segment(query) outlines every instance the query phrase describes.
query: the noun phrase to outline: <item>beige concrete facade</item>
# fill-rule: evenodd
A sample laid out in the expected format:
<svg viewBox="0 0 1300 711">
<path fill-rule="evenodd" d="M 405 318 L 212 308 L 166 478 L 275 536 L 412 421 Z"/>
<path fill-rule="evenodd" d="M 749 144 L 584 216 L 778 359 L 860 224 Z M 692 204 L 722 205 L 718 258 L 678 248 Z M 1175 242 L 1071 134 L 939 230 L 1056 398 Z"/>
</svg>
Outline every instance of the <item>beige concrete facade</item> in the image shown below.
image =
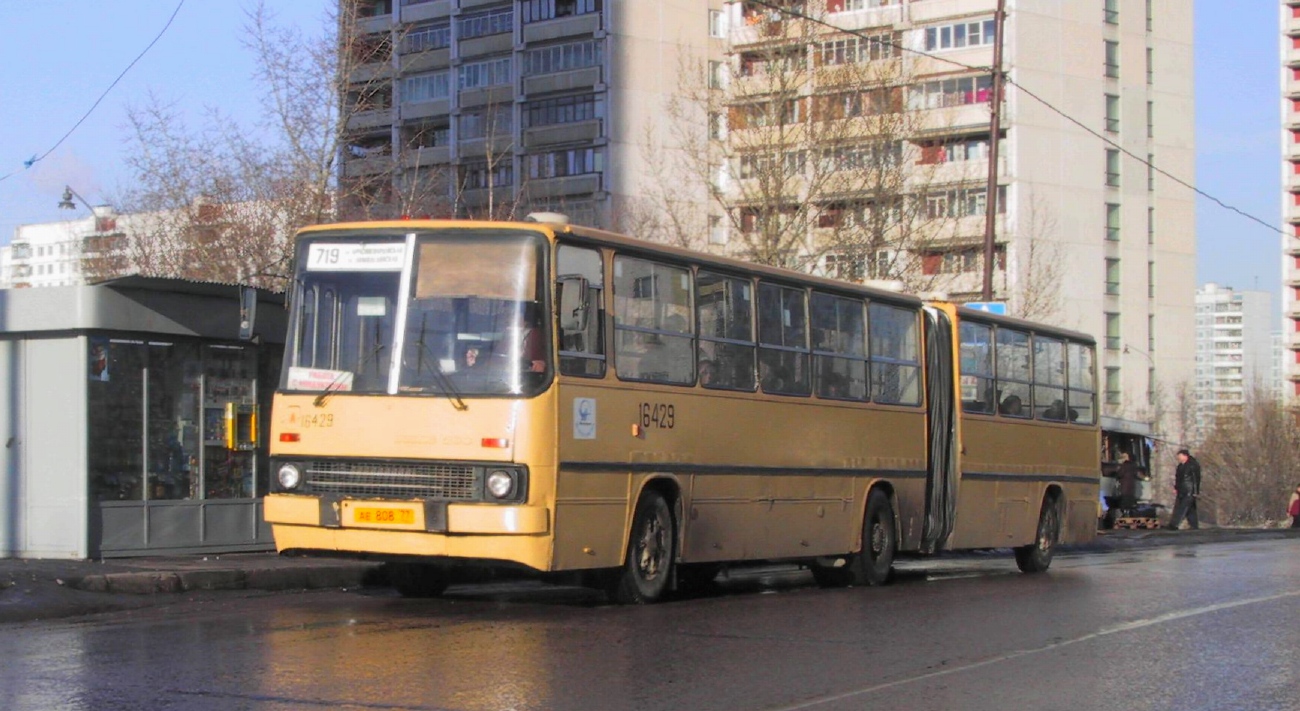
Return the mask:
<svg viewBox="0 0 1300 711">
<path fill-rule="evenodd" d="M 651 166 L 686 145 L 663 118 L 665 105 L 694 81 L 682 71 L 701 71 L 715 61 L 739 78 L 740 52 L 762 39 L 753 17 L 761 8 L 716 0 L 535 0 L 518 4 L 479 0 L 371 1 L 375 7 L 362 30 L 392 34 L 395 50 L 390 67 L 373 69 L 374 76 L 394 75 L 391 105 L 355 119 L 359 129 L 390 143 L 400 165 L 460 166 L 481 159 L 483 139 L 467 138 L 463 118 L 490 103 L 509 113 L 509 124 L 496 141 L 504 154 L 497 193 L 524 192 L 519 209 L 557 209 L 579 222 L 626 228 L 627 207 L 663 176 Z M 1191 380 L 1194 373 L 1195 222 L 1191 193 L 1123 153 L 1108 159 L 1109 145 L 1016 88 L 1007 89 L 999 183 L 1006 191 L 1006 215 L 999 218 L 998 242 L 1006 252 L 1006 270 L 995 279 L 997 298 L 1009 301 L 1013 315 L 1035 268 L 1028 255 L 1057 266 L 1050 280 L 1058 306 L 1046 320 L 1099 338 L 1099 388 L 1105 414 L 1149 421 L 1154 394 Z M 1004 60 L 1009 77 L 1092 130 L 1177 176 L 1194 176 L 1191 0 L 1115 0 L 1097 3 L 1009 0 Z M 898 32 L 905 47 L 927 53 L 927 31 L 993 18 L 996 0 L 807 0 L 802 9 L 845 31 Z M 944 121 L 952 137 L 988 135 L 988 100 L 945 106 Z M 534 51 L 582 43 L 599 44 L 600 61 L 576 68 L 538 67 Z M 570 175 L 538 175 L 535 154 L 589 148 L 597 153 Z M 907 52 L 917 82 L 989 75 Z M 505 59 L 511 71 L 495 86 L 457 89 L 466 66 Z M 932 55 L 978 68 L 992 64 L 991 42 L 973 46 L 933 48 Z M 959 299 L 978 296 L 979 276 L 968 259 L 945 276 L 944 289 Z M 462 38 L 462 21 L 511 10 L 504 32 Z M 541 116 L 545 105 L 586 96 L 591 117 L 573 121 Z M 952 250 L 981 241 L 983 219 L 968 215 L 951 228 Z M 441 74 L 451 89 L 411 100 L 408 77 Z M 403 130 L 418 123 L 432 126 L 435 137 L 412 158 Z M 381 152 L 347 159 L 344 170 L 375 171 L 392 160 Z M 726 243 L 727 220 L 715 213 L 700 244 Z M 988 160 L 971 162 L 956 184 L 982 186 Z M 454 191 L 460 213 L 484 203 L 481 189 Z M 703 177 L 685 193 L 699 195 L 696 211 L 713 214 Z M 702 111 L 698 114 L 700 134 L 712 131 Z M 411 43 L 411 36 L 439 38 Z"/>
</svg>

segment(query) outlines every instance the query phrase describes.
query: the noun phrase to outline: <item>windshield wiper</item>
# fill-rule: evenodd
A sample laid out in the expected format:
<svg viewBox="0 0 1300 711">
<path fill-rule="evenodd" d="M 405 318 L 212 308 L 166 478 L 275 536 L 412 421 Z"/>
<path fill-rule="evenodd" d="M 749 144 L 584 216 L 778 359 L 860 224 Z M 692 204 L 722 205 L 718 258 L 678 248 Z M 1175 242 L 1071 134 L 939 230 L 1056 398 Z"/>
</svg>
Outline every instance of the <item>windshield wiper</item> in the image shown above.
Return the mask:
<svg viewBox="0 0 1300 711">
<path fill-rule="evenodd" d="M 427 351 L 434 366 L 430 371 L 454 407 L 458 411 L 466 411 L 468 407 L 441 367 L 440 363 L 428 347 L 425 341 L 426 331 L 427 313 L 422 314 L 420 334 L 417 343 L 418 348 L 416 370 L 417 374 L 424 370 L 424 355 Z"/>
<path fill-rule="evenodd" d="M 379 355 L 385 347 L 381 339 L 381 324 L 377 321 L 375 325 L 375 334 L 374 347 L 365 356 L 358 365 L 356 373 L 360 374 L 364 372 L 365 367 Z M 314 406 L 321 407 L 333 393 L 338 391 L 345 376 L 352 374 L 348 371 L 340 371 L 331 383 L 313 401 Z"/>
</svg>

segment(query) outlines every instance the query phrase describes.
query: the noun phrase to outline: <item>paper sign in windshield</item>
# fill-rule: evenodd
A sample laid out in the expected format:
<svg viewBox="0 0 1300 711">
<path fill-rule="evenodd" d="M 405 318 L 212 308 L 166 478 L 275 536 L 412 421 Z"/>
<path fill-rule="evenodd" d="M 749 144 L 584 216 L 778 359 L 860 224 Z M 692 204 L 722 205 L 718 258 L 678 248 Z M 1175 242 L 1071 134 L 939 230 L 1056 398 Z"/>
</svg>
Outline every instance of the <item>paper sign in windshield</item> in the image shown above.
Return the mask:
<svg viewBox="0 0 1300 711">
<path fill-rule="evenodd" d="M 328 243 L 314 243 L 309 246 L 306 269 L 310 271 L 350 271 L 371 272 L 400 271 L 405 258 L 406 248 L 404 243 L 362 244 Z"/>
<path fill-rule="evenodd" d="M 353 377 L 352 372 L 323 369 L 316 369 L 300 367 L 290 367 L 287 379 L 287 389 L 311 391 L 315 390 L 352 391 Z"/>
</svg>

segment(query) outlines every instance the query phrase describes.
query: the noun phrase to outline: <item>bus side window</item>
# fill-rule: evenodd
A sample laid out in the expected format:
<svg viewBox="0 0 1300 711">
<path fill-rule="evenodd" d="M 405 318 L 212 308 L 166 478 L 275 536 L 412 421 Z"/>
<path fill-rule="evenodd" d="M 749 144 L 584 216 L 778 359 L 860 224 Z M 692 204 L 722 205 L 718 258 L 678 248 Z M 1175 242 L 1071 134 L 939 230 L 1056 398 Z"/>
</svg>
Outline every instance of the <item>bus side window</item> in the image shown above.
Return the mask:
<svg viewBox="0 0 1300 711">
<path fill-rule="evenodd" d="M 1067 347 L 1068 363 L 1067 371 L 1068 377 L 1068 399 L 1070 410 L 1078 415 L 1072 420 L 1078 424 L 1091 425 L 1095 423 L 1095 398 L 1093 364 L 1094 353 L 1091 346 L 1080 343 L 1070 342 Z"/>
<path fill-rule="evenodd" d="M 879 403 L 911 405 L 921 405 L 920 360 L 920 334 L 917 311 L 872 302 L 869 306 L 869 334 L 871 361 L 872 400 Z"/>
<path fill-rule="evenodd" d="M 587 291 L 585 303 L 587 311 L 584 327 L 580 329 L 564 329 L 565 314 L 560 314 L 556 329 L 559 341 L 560 369 L 561 374 L 602 378 L 606 370 L 604 335 L 605 313 L 603 295 L 603 264 L 600 251 L 561 244 L 558 249 L 556 279 L 556 304 L 581 303 L 581 299 L 563 293 L 564 287 L 575 288 L 585 279 Z"/>
<path fill-rule="evenodd" d="M 1072 411 L 1066 400 L 1065 350 L 1063 341 L 1045 337 L 1041 335 L 1034 335 L 1034 393 L 1036 413 L 1040 419 L 1058 421 L 1074 421 L 1078 416 L 1077 411 Z"/>
<path fill-rule="evenodd" d="M 1021 403 L 1018 397 L 997 402 L 994 383 L 992 327 L 984 324 L 963 322 L 959 326 L 960 350 L 960 380 L 963 411 L 968 413 L 993 414 L 996 403 L 1004 414 L 1019 414 L 1028 408 L 1028 403 Z"/>
<path fill-rule="evenodd" d="M 813 340 L 815 392 L 821 398 L 862 401 L 867 399 L 868 393 L 865 308 L 862 301 L 814 292 L 811 301 L 811 320 Z"/>
<path fill-rule="evenodd" d="M 684 268 L 620 255 L 615 257 L 613 282 L 615 333 L 615 370 L 620 379 L 637 380 L 680 385 L 694 385 L 696 374 L 690 272 Z"/>
<path fill-rule="evenodd" d="M 1029 417 L 1032 413 L 1030 407 L 1031 397 L 1030 344 L 1029 334 L 1021 331 L 999 326 L 996 332 L 996 369 L 998 393 L 1001 413 L 1013 416 Z M 1018 412 L 1012 413 L 1006 403 L 1014 397 L 1019 404 Z M 1040 403 L 1032 400 L 1035 411 L 1041 411 Z"/>
<path fill-rule="evenodd" d="M 752 392 L 755 387 L 755 347 L 753 331 L 753 289 L 750 280 L 731 277 L 700 270 L 696 277 L 697 320 L 699 332 L 698 357 L 699 384 L 705 388 L 739 390 Z"/>
<path fill-rule="evenodd" d="M 770 393 L 805 396 L 810 394 L 808 335 L 806 325 L 806 292 L 802 289 L 783 287 L 761 282 L 758 288 L 758 317 L 760 382 L 764 391 Z"/>
</svg>

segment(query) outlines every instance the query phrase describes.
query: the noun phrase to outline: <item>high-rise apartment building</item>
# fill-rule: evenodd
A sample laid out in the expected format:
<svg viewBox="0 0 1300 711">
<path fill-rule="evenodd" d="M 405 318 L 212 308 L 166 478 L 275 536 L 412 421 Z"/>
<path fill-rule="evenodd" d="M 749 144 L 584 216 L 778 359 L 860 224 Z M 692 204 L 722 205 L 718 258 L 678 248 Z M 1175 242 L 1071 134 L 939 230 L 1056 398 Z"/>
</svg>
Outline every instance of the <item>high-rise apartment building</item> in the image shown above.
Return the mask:
<svg viewBox="0 0 1300 711">
<path fill-rule="evenodd" d="M 1226 417 L 1240 417 L 1243 406 L 1252 395 L 1272 396 L 1274 369 L 1273 308 L 1271 294 L 1260 291 L 1238 291 L 1209 282 L 1197 291 L 1196 298 L 1196 377 L 1194 390 L 1197 433 L 1200 439 L 1209 434 L 1217 420 Z"/>
<path fill-rule="evenodd" d="M 1286 232 L 1282 238 L 1282 291 L 1283 339 L 1286 350 L 1285 390 L 1288 398 L 1300 398 L 1300 0 L 1282 0 L 1280 13 L 1282 73 L 1281 84 L 1282 101 L 1283 205 L 1283 220 Z"/>
<path fill-rule="evenodd" d="M 689 202 L 691 241 L 701 246 L 852 279 L 893 277 L 885 263 L 909 270 L 957 299 L 978 297 L 990 147 L 990 94 L 996 0 L 781 0 L 796 16 L 765 4 L 711 0 L 341 0 L 361 3 L 356 29 L 363 59 L 343 100 L 352 139 L 343 166 L 344 179 L 391 175 L 392 203 L 431 185 L 461 215 L 558 209 L 577 221 L 639 232 L 643 196 L 680 188 L 659 206 Z M 1105 0 L 1097 3 L 1009 0 L 1003 38 L 1007 86 L 998 141 L 995 299 L 1009 301 L 1012 311 L 1096 335 L 1099 343 L 1099 388 L 1106 414 L 1148 420 L 1160 384 L 1190 381 L 1194 367 L 1195 224 L 1191 194 L 1149 168 L 1150 161 L 1179 177 L 1194 174 L 1192 22 L 1189 4 L 1172 0 Z M 852 237 L 831 245 L 827 236 L 876 221 L 893 241 Z M 795 235 L 754 250 L 752 235 L 765 229 Z M 904 166 L 886 196 L 882 166 Z M 915 234 L 899 225 L 927 223 L 943 226 Z M 665 166 L 695 165 L 665 181 Z M 787 147 L 770 143 L 772 133 L 790 137 Z"/>
<path fill-rule="evenodd" d="M 21 225 L 16 228 L 11 243 L 3 248 L 5 255 L 0 261 L 0 288 L 20 288 L 75 285 L 87 283 L 87 268 L 112 267 L 114 272 L 121 272 L 126 238 L 119 221 L 129 221 L 108 206 L 94 206 L 86 216 L 64 221 Z"/>
</svg>

